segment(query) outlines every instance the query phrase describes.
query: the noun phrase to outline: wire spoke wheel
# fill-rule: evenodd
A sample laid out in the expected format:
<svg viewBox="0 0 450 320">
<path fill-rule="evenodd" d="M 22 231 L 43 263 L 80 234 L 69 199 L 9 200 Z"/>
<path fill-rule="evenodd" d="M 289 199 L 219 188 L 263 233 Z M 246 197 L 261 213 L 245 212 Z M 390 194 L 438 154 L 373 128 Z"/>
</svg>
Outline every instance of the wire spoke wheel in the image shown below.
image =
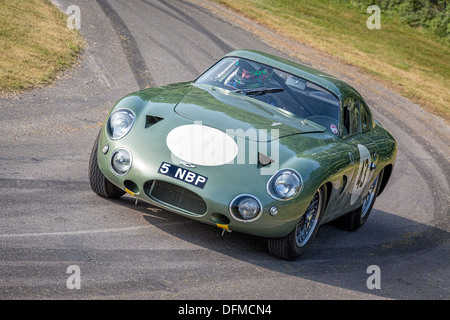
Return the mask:
<svg viewBox="0 0 450 320">
<path fill-rule="evenodd" d="M 313 240 L 318 230 L 320 223 L 326 204 L 327 190 L 325 186 L 322 186 L 314 195 L 310 203 L 301 217 L 295 228 L 287 235 L 281 238 L 268 238 L 268 248 L 270 253 L 275 256 L 285 260 L 292 260 L 297 258 L 305 252 Z"/>
<path fill-rule="evenodd" d="M 302 217 L 299 222 L 296 228 L 296 238 L 295 238 L 297 246 L 300 247 L 304 246 L 309 240 L 314 232 L 316 226 L 318 222 L 319 214 L 321 211 L 322 202 L 321 199 L 321 191 L 319 190 L 314 196 L 310 204 Z"/>
<path fill-rule="evenodd" d="M 354 231 L 358 229 L 364 225 L 368 219 L 373 207 L 379 192 L 380 186 L 383 179 L 384 170 L 382 170 L 375 178 L 371 184 L 369 189 L 366 195 L 362 198 L 362 202 L 360 206 L 354 210 L 336 219 L 333 223 L 334 224 L 339 227 L 349 231 Z"/>
<path fill-rule="evenodd" d="M 369 208 L 371 208 L 371 205 L 373 201 L 375 198 L 375 193 L 378 182 L 379 176 L 377 176 L 374 180 L 365 198 L 364 198 L 361 210 L 361 217 L 364 218 L 369 211 Z"/>
</svg>

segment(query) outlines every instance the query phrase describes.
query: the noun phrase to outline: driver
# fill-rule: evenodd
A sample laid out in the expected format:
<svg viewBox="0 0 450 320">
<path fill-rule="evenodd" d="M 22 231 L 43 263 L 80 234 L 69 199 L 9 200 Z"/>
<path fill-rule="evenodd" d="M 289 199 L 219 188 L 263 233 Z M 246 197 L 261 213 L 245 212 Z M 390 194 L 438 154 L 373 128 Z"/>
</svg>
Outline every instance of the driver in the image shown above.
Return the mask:
<svg viewBox="0 0 450 320">
<path fill-rule="evenodd" d="M 241 59 L 236 62 L 236 66 L 239 66 L 233 78 L 226 84 L 234 87 L 238 89 L 249 89 L 263 87 L 270 81 L 271 75 L 273 71 L 272 68 L 267 67 L 263 66 L 257 70 L 248 62 Z"/>
</svg>

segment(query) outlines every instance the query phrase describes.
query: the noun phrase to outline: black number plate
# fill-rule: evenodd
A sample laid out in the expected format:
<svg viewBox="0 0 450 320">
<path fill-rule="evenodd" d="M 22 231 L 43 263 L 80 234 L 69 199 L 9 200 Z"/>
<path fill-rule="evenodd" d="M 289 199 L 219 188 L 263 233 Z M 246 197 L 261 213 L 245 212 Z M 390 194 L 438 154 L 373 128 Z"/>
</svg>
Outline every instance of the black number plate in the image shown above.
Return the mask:
<svg viewBox="0 0 450 320">
<path fill-rule="evenodd" d="M 203 189 L 208 179 L 207 177 L 201 175 L 186 169 L 177 166 L 166 162 L 163 162 L 159 168 L 157 172 L 174 178 L 185 182 L 200 188 Z"/>
</svg>

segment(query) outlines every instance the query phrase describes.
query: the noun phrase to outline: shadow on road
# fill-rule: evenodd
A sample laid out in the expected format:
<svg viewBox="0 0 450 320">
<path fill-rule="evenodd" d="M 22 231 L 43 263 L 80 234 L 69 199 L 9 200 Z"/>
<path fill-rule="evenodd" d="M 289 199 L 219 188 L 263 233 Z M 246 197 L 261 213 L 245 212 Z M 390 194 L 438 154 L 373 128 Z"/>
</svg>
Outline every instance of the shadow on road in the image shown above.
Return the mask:
<svg viewBox="0 0 450 320">
<path fill-rule="evenodd" d="M 115 203 L 142 214 L 148 223 L 172 236 L 229 257 L 231 262 L 236 259 L 252 264 L 256 267 L 342 288 L 377 295 L 384 298 L 400 299 L 411 298 L 402 292 L 421 286 L 420 282 L 427 282 L 426 277 L 431 271 L 431 266 L 441 263 L 445 264 L 445 257 L 440 261 L 429 261 L 420 257 L 449 241 L 449 232 L 382 211 L 374 209 L 368 222 L 360 229 L 354 232 L 343 231 L 330 223 L 321 226 L 317 235 L 308 251 L 296 261 L 283 261 L 271 256 L 268 252 L 265 239 L 234 232 L 222 234 L 222 230 L 215 227 L 203 224 L 141 202 L 135 206 L 134 198 L 124 197 Z M 366 270 L 371 265 L 379 266 L 382 272 L 382 288 L 369 290 L 367 286 L 367 279 L 372 274 Z M 416 262 L 411 262 L 413 256 L 423 260 L 418 270 Z M 405 287 L 398 291 L 398 286 Z"/>
</svg>

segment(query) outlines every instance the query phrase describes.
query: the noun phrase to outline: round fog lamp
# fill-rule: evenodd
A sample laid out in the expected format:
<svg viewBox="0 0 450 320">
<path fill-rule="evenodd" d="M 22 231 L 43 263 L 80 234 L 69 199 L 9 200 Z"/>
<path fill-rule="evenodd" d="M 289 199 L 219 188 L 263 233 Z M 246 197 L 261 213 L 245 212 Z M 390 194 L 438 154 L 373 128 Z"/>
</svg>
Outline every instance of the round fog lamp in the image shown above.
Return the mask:
<svg viewBox="0 0 450 320">
<path fill-rule="evenodd" d="M 237 220 L 246 221 L 252 221 L 258 217 L 262 210 L 262 206 L 259 200 L 253 196 L 243 194 L 245 195 L 240 195 L 233 199 L 230 205 L 230 212 Z"/>
<path fill-rule="evenodd" d="M 131 154 L 128 150 L 124 149 L 117 149 L 113 154 L 111 158 L 111 166 L 113 170 L 116 174 L 121 176 L 126 174 L 130 170 L 132 161 Z"/>
<path fill-rule="evenodd" d="M 239 203 L 238 209 L 241 216 L 246 220 L 251 219 L 257 215 L 259 211 L 259 207 L 258 203 L 255 199 L 251 198 L 246 198 Z"/>
</svg>

